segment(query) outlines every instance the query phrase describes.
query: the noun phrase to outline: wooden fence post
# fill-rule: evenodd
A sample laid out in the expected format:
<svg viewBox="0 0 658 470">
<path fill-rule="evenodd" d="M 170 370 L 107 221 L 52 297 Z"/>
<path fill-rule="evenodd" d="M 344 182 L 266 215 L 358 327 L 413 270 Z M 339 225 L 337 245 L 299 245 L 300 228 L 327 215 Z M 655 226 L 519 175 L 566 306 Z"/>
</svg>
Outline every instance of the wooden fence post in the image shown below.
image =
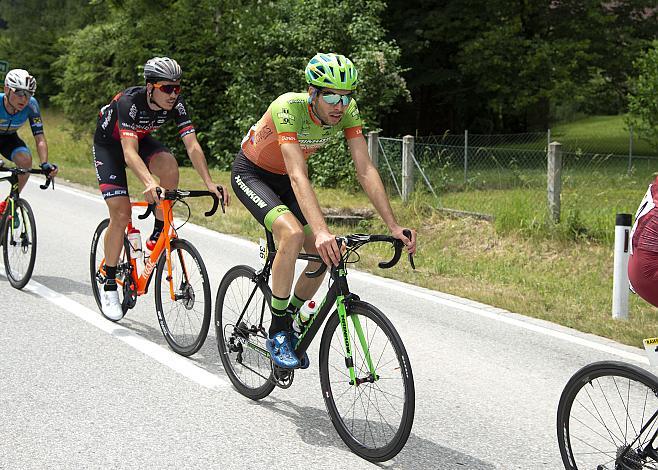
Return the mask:
<svg viewBox="0 0 658 470">
<path fill-rule="evenodd" d="M 413 190 L 414 182 L 414 162 L 412 157 L 414 149 L 414 137 L 410 135 L 403 136 L 402 157 L 402 194 L 403 202 L 407 203 Z"/>
<path fill-rule="evenodd" d="M 373 164 L 377 169 L 378 165 L 379 143 L 379 131 L 372 131 L 368 133 L 368 140 L 367 138 L 368 146 L 368 150 L 371 160 Z"/>
</svg>

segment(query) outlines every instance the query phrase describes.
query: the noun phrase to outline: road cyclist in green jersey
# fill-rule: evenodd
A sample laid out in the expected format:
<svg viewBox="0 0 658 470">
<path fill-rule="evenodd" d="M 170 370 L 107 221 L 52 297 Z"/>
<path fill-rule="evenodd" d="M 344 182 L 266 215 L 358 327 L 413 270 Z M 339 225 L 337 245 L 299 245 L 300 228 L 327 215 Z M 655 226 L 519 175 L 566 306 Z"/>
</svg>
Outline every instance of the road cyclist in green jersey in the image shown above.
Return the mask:
<svg viewBox="0 0 658 470">
<path fill-rule="evenodd" d="M 231 183 L 237 197 L 263 226 L 272 233 L 277 241 L 278 249 L 272 268 L 272 298 L 270 307 L 272 315 L 266 346 L 276 366 L 286 368 L 309 367 L 308 357 L 297 358 L 294 352 L 295 337 L 291 331 L 292 317 L 304 302 L 314 296 L 324 277 L 311 278 L 300 276 L 291 295 L 296 258 L 302 249 L 307 253 L 319 254 L 325 264 L 337 266 L 340 259 L 340 251 L 335 237 L 329 230 L 308 175 L 307 159 L 335 135 L 342 131 L 347 140 L 359 183 L 394 237 L 402 241 L 411 255 L 416 251 L 416 233 L 413 229 L 409 238 L 403 234 L 404 227 L 397 223 L 377 169 L 372 164 L 362 132 L 362 123 L 353 93 L 358 84 L 358 71 L 346 56 L 330 53 L 317 53 L 304 69 L 308 88 L 307 93 L 286 93 L 275 100 L 262 117 L 248 132 L 233 163 Z M 310 263 L 305 271 L 316 271 L 318 263 Z"/>
</svg>

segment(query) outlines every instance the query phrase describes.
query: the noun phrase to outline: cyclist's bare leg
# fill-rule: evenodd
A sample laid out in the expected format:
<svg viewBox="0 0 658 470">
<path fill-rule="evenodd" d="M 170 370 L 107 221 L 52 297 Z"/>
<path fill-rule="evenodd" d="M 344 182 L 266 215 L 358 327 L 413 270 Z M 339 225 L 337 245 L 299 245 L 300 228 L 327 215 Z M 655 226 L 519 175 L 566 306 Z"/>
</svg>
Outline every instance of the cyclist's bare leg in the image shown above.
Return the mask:
<svg viewBox="0 0 658 470">
<path fill-rule="evenodd" d="M 126 228 L 131 218 L 131 207 L 129 197 L 125 196 L 117 196 L 105 200 L 109 210 L 110 216 L 110 222 L 107 230 L 105 236 L 104 244 L 105 248 L 105 264 L 112 266 L 116 266 L 122 249 L 124 236 Z"/>
<path fill-rule="evenodd" d="M 272 267 L 272 292 L 274 296 L 281 298 L 286 298 L 290 295 L 295 269 L 295 263 L 304 243 L 304 234 L 303 227 L 295 216 L 291 213 L 284 213 L 276 219 L 272 225 L 272 232 L 277 244 L 277 252 Z"/>
<path fill-rule="evenodd" d="M 32 157 L 29 153 L 23 152 L 18 152 L 13 155 L 12 160 L 18 168 L 32 168 Z M 27 174 L 18 176 L 19 193 L 23 189 L 28 180 L 30 175 Z"/>
<path fill-rule="evenodd" d="M 310 278 L 302 274 L 297 281 L 294 291 L 295 295 L 300 299 L 306 300 L 312 298 L 324 280 L 324 275 L 314 278 Z M 319 254 L 315 247 L 315 235 L 311 232 L 305 236 L 303 247 L 306 254 Z M 311 272 L 315 271 L 319 268 L 320 264 L 315 262 L 308 262 L 307 266 L 304 268 L 304 272 Z"/>
<path fill-rule="evenodd" d="M 165 152 L 158 152 L 150 157 L 148 169 L 151 173 L 158 177 L 160 186 L 166 189 L 177 189 L 179 181 L 179 172 L 178 165 L 175 158 L 171 153 Z M 163 217 L 161 209 L 156 210 L 156 218 L 162 221 Z"/>
</svg>

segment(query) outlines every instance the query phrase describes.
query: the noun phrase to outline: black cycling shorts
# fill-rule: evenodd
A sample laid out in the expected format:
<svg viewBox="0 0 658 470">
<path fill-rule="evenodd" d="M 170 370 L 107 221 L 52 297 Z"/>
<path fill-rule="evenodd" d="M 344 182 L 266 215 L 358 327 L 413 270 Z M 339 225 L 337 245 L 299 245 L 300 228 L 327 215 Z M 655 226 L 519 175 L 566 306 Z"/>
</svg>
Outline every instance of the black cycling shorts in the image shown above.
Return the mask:
<svg viewBox="0 0 658 470">
<path fill-rule="evenodd" d="M 120 196 L 129 196 L 126 172 L 126 165 L 122 147 L 120 141 L 113 139 L 98 139 L 94 138 L 93 149 L 93 157 L 96 170 L 96 174 L 100 189 L 104 199 Z M 160 152 L 170 153 L 169 149 L 151 136 L 147 136 L 138 141 L 138 153 L 148 168 L 152 156 Z"/>
<path fill-rule="evenodd" d="M 23 140 L 19 137 L 17 133 L 11 133 L 9 134 L 0 134 L 0 154 L 10 161 L 12 161 L 14 155 L 19 152 L 23 152 L 32 155 L 29 149 Z"/>
<path fill-rule="evenodd" d="M 272 224 L 280 215 L 290 212 L 298 219 L 304 228 L 305 233 L 310 233 L 310 228 L 302 212 L 293 190 L 288 175 L 275 174 L 258 167 L 245 156 L 241 149 L 236 156 L 232 166 L 231 185 L 237 197 L 249 211 L 267 230 L 272 231 Z"/>
</svg>

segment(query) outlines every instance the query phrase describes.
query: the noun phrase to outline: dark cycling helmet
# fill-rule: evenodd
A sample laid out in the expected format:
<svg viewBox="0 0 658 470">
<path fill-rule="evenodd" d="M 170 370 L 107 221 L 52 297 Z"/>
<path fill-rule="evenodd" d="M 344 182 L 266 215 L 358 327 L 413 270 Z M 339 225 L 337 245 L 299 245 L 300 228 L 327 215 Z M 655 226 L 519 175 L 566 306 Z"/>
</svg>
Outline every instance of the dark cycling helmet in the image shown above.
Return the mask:
<svg viewBox="0 0 658 470">
<path fill-rule="evenodd" d="M 6 75 L 4 82 L 5 86 L 17 91 L 20 90 L 24 90 L 33 95 L 35 93 L 37 85 L 35 78 L 29 74 L 25 69 L 11 69 Z"/>
<path fill-rule="evenodd" d="M 144 69 L 144 79 L 147 81 L 157 81 L 161 80 L 170 81 L 179 81 L 183 71 L 176 61 L 167 57 L 154 57 L 146 62 Z"/>
<path fill-rule="evenodd" d="M 352 91 L 356 89 L 358 80 L 358 74 L 357 70 L 349 59 L 342 55 L 331 53 L 317 53 L 309 62 L 305 70 L 305 75 L 307 83 L 314 86 L 322 88 L 329 88 L 339 90 Z"/>
</svg>

